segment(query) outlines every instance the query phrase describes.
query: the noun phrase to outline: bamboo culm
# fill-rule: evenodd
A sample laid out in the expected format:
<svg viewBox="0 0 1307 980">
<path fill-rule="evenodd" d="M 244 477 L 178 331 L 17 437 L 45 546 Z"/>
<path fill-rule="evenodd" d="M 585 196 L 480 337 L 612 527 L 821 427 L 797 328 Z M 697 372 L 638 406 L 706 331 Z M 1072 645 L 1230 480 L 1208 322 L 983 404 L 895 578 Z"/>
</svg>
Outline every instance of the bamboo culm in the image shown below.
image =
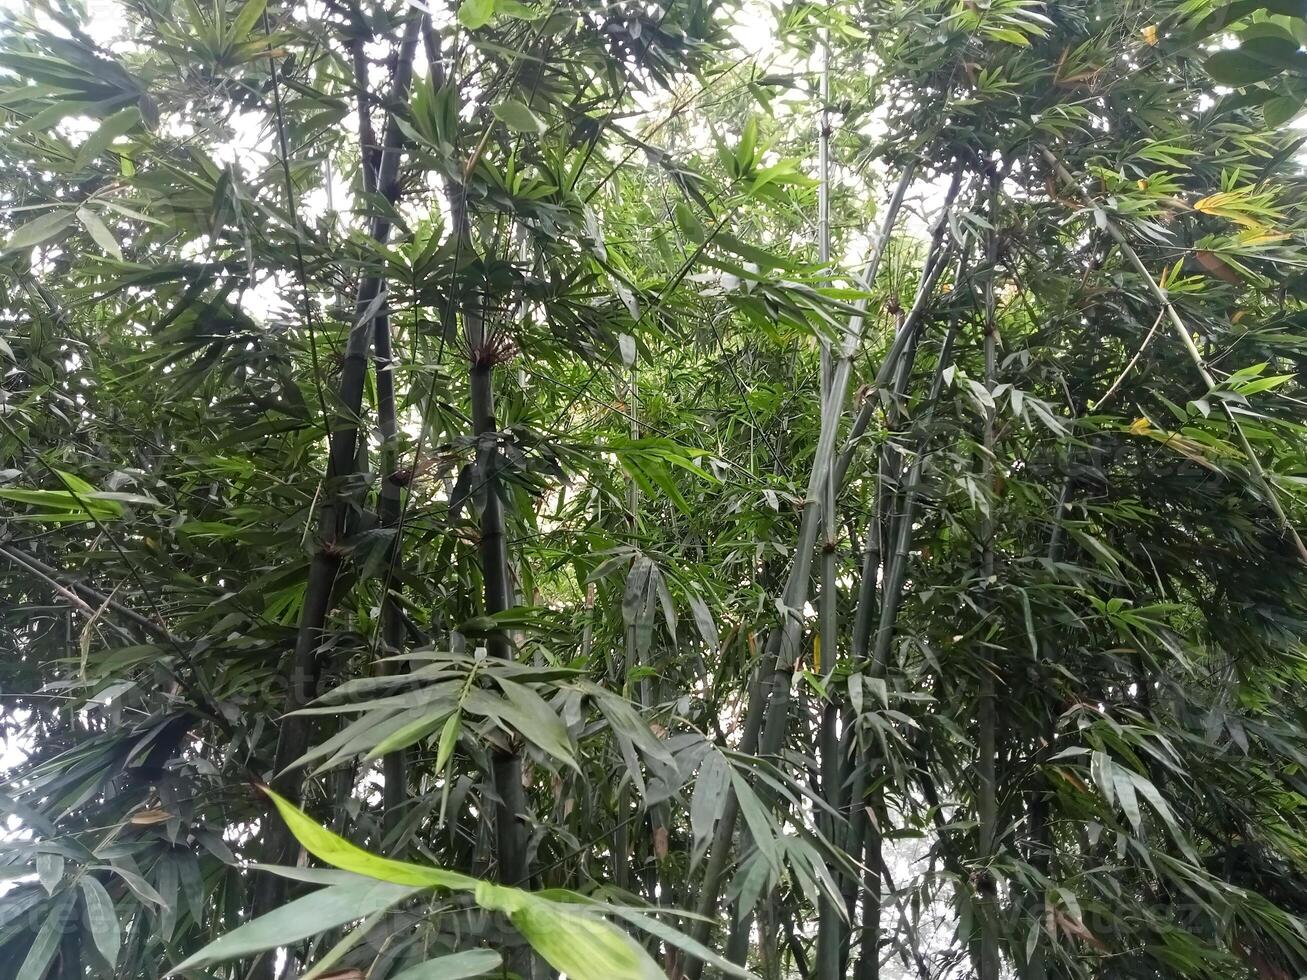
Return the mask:
<svg viewBox="0 0 1307 980">
<path fill-rule="evenodd" d="M 801 609 L 808 593 L 811 558 L 819 524 L 815 496 L 819 491 L 830 464 L 838 428 L 829 408 L 836 406 L 840 414 L 845 400 L 852 355 L 860 341 L 867 302 L 860 299 L 855 315 L 851 318 L 843 352 L 833 371 L 830 405 L 823 405 L 822 426 L 800 523 L 798 543 L 782 597 L 787 613 L 785 626 L 772 630 L 755 676 L 751 683 L 739 750 L 751 754 L 757 753 L 770 701 L 770 686 L 782 648 L 782 634 L 789 631 L 794 598 L 801 593 L 797 607 Z M 701 943 L 706 941 L 716 914 L 718 899 L 732 849 L 731 845 L 739 812 L 737 796 L 728 788 L 720 817 L 715 829 L 704 874 L 698 910 L 701 917 L 694 922 L 692 936 Z M 864 285 L 874 282 L 915 167 L 906 166 L 886 209 L 880 232 L 862 277 Z M 700 980 L 704 962 L 691 956 L 686 967 L 686 980 Z"/>
<path fill-rule="evenodd" d="M 319 673 L 318 654 L 326 621 L 334 604 L 334 592 L 342 558 L 340 540 L 348 531 L 346 497 L 357 471 L 360 421 L 368 361 L 368 350 L 374 339 L 373 320 L 384 302 L 386 284 L 383 273 L 375 272 L 363 276 L 356 291 L 355 318 L 348 335 L 337 394 L 344 420 L 330 426 L 327 468 L 318 524 L 319 544 L 310 562 L 299 626 L 286 678 L 285 713 L 278 734 L 272 770 L 272 786 L 292 802 L 300 800 L 301 775 L 290 766 L 307 751 L 312 732 L 312 717 L 290 713 L 308 704 L 315 695 Z M 416 13 L 408 20 L 399 46 L 392 78 L 392 102 L 406 105 L 421 20 Z M 395 142 L 392 152 L 384 155 L 377 169 L 377 188 L 393 206 L 399 195 L 400 132 L 392 126 Z M 293 865 L 296 843 L 283 823 L 272 820 L 265 837 L 265 862 Z M 258 916 L 282 903 L 286 888 L 279 882 L 257 893 L 252 912 Z M 380 213 L 370 222 L 369 233 L 375 243 L 384 244 L 390 236 L 391 221 Z M 250 980 L 263 980 L 273 974 L 273 957 L 263 956 L 255 966 Z"/>
<path fill-rule="evenodd" d="M 997 712 L 995 673 L 988 663 L 978 663 L 979 679 L 977 756 L 979 853 L 982 864 L 978 889 L 980 941 L 977 980 L 999 980 L 1000 962 L 997 882 L 992 871 L 997 845 L 998 823 L 997 800 Z M 996 173 L 990 181 L 988 217 L 990 225 L 985 237 L 986 263 L 984 286 L 984 387 L 991 393 L 995 384 L 997 341 L 995 281 L 998 267 L 997 238 L 1000 179 Z M 982 593 L 989 593 L 994 584 L 995 570 L 994 536 L 995 532 L 994 505 L 991 501 L 982 519 L 980 531 L 982 546 L 981 567 Z M 994 484 L 996 436 L 993 400 L 985 407 L 981 467 L 983 485 L 990 491 Z"/>
</svg>

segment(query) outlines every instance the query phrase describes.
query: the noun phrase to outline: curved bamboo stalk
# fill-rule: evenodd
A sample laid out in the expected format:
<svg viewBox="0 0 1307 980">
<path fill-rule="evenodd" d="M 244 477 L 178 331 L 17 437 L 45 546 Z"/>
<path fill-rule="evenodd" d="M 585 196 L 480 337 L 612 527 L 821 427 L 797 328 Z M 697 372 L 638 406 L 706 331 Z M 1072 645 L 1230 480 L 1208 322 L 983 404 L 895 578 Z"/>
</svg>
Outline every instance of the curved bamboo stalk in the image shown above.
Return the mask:
<svg viewBox="0 0 1307 980">
<path fill-rule="evenodd" d="M 356 291 L 355 316 L 347 340 L 337 395 L 345 415 L 341 426 L 331 426 L 324 498 L 318 518 L 319 543 L 310 564 L 296 640 L 286 677 L 285 715 L 279 728 L 271 783 L 278 792 L 292 801 L 300 800 L 301 774 L 288 768 L 307 751 L 313 728 L 311 717 L 291 713 L 309 703 L 316 694 L 319 672 L 318 653 L 328 616 L 335 603 L 334 590 L 343 555 L 338 540 L 348 532 L 340 487 L 357 473 L 360 419 L 374 320 L 383 305 L 386 285 L 383 273 L 364 275 Z M 400 43 L 392 79 L 392 100 L 397 103 L 407 103 L 421 17 L 415 13 L 408 20 Z M 392 205 L 399 196 L 400 131 L 391 125 L 393 144 L 380 161 L 376 177 L 378 190 Z M 296 844 L 282 821 L 272 821 L 265 836 L 265 860 L 270 863 L 292 863 Z M 260 915 L 280 904 L 286 891 L 281 880 L 255 894 L 254 915 Z M 368 233 L 375 242 L 384 243 L 391 233 L 391 221 L 383 213 L 373 217 Z M 256 964 L 250 980 L 264 980 L 272 975 L 273 959 L 266 955 Z"/>
<path fill-rule="evenodd" d="M 777 681 L 778 668 L 787 679 L 797 651 L 798 621 L 795 612 L 806 604 L 810 583 L 811 561 L 819 527 L 820 490 L 834 461 L 834 447 L 848 387 L 852 358 L 861 338 L 867 302 L 860 299 L 846 335 L 844 346 L 833 372 L 830 397 L 822 407 L 822 424 L 801 517 L 795 556 L 780 601 L 786 610 L 785 623 L 771 631 L 757 674 L 751 683 L 740 747 L 744 753 L 755 754 L 766 741 L 763 735 L 764 720 L 772 710 L 772 690 Z M 731 845 L 739 812 L 737 796 L 728 789 L 712 842 L 703 881 L 693 937 L 702 944 L 708 938 L 732 849 Z M 888 206 L 877 240 L 862 277 L 864 283 L 874 282 L 900 208 L 916 167 L 912 163 L 905 167 Z M 687 980 L 697 980 L 702 975 L 703 961 L 690 957 L 686 970 Z M 782 709 L 788 714 L 788 697 Z"/>
</svg>

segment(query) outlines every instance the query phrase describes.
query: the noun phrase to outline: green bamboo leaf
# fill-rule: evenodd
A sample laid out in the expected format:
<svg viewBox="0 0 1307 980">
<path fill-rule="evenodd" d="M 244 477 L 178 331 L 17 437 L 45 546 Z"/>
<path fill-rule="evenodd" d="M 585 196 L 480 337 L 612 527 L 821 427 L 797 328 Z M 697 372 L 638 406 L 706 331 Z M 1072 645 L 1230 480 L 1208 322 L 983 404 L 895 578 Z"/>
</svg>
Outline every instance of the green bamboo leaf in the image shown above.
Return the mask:
<svg viewBox="0 0 1307 980">
<path fill-rule="evenodd" d="M 233 21 L 229 37 L 233 40 L 240 41 L 248 39 L 262 16 L 266 7 L 266 0 L 247 0 Z"/>
<path fill-rule="evenodd" d="M 535 950 L 553 966 L 574 980 L 662 980 L 663 973 L 646 952 L 625 933 L 599 918 L 535 896 L 520 889 L 496 885 L 458 873 L 406 863 L 370 854 L 317 824 L 287 800 L 267 787 L 260 787 L 272 801 L 298 841 L 315 856 L 339 868 L 386 881 L 415 887 L 439 887 L 472 892 L 479 906 L 506 914 Z M 172 972 L 178 972 L 201 961 L 212 962 L 213 949 L 221 939 Z M 331 886 L 323 891 L 350 890 L 349 886 Z M 367 914 L 360 910 L 353 918 Z"/>
<path fill-rule="evenodd" d="M 542 134 L 547 128 L 547 123 L 524 103 L 509 98 L 493 106 L 493 114 L 508 126 L 511 131 L 526 134 Z"/>
<path fill-rule="evenodd" d="M 116 965 L 121 945 L 121 925 L 114 905 L 106 890 L 97 878 L 88 874 L 81 877 L 79 884 L 82 891 L 85 910 L 93 941 L 100 954 L 112 968 Z"/>
<path fill-rule="evenodd" d="M 136 872 L 118 865 L 104 864 L 90 865 L 88 870 L 105 870 L 119 876 L 141 902 L 151 904 L 160 909 L 164 904 L 163 898 L 154 887 Z"/>
<path fill-rule="evenodd" d="M 463 980 L 484 975 L 500 968 L 502 961 L 501 954 L 492 950 L 468 950 L 462 952 L 441 956 L 405 970 L 393 976 L 393 980 Z"/>
<path fill-rule="evenodd" d="M 461 711 L 455 711 L 446 721 L 439 740 L 435 768 L 436 772 L 442 772 L 451 757 L 456 746 L 461 727 Z"/>
<path fill-rule="evenodd" d="M 1133 774 L 1118 767 L 1113 772 L 1113 782 L 1118 800 L 1123 812 L 1136 835 L 1142 835 L 1142 824 L 1141 815 L 1135 792 L 1132 778 Z"/>
<path fill-rule="evenodd" d="M 128 132 L 141 121 L 140 109 L 134 105 L 116 112 L 105 119 L 80 147 L 74 166 L 75 171 L 83 171 L 106 150 L 114 140 Z"/>
<path fill-rule="evenodd" d="M 624 932 L 599 918 L 560 903 L 546 901 L 524 894 L 525 899 L 509 915 L 510 920 L 532 946 L 552 967 L 572 980 L 665 980 L 666 976 L 643 948 Z"/>
<path fill-rule="evenodd" d="M 445 721 L 447 710 L 438 710 L 426 716 L 415 719 L 384 738 L 371 748 L 364 759 L 371 760 L 418 742 L 432 732 Z"/>
<path fill-rule="evenodd" d="M 366 885 L 331 885 L 291 902 L 239 927 L 207 945 L 171 970 L 170 975 L 284 946 L 394 906 L 422 889 L 418 886 L 401 886 L 380 881 L 374 881 Z"/>
<path fill-rule="evenodd" d="M 495 14 L 495 0 L 463 0 L 458 9 L 457 18 L 460 23 L 469 30 L 476 30 L 488 24 L 493 18 Z"/>
<path fill-rule="evenodd" d="M 35 862 L 38 879 L 48 894 L 53 895 L 62 880 L 65 864 L 64 856 L 48 852 L 42 852 L 37 854 Z"/>
<path fill-rule="evenodd" d="M 702 760 L 690 802 L 690 824 L 696 843 L 695 848 L 698 852 L 705 846 L 722 814 L 731 777 L 729 764 L 715 748 L 711 748 Z"/>
<path fill-rule="evenodd" d="M 121 248 L 117 240 L 99 215 L 85 208 L 79 208 L 77 212 L 77 218 L 86 229 L 94 241 L 108 254 L 121 261 L 123 257 Z"/>
<path fill-rule="evenodd" d="M 15 980 L 41 980 L 45 975 L 58 950 L 73 907 L 74 892 L 66 891 L 55 898 L 42 919 L 40 926 L 15 976 Z"/>
<path fill-rule="evenodd" d="M 523 737 L 554 758 L 573 768 L 579 773 L 580 769 L 573 754 L 566 727 L 554 709 L 530 687 L 514 682 L 502 677 L 495 677 L 496 681 L 508 700 L 508 705 L 501 702 L 495 706 L 495 713 L 519 732 Z"/>
<path fill-rule="evenodd" d="M 719 637 L 714 619 L 706 603 L 698 593 L 688 592 L 687 597 L 696 626 L 703 640 L 709 651 L 716 651 L 719 645 Z"/>
<path fill-rule="evenodd" d="M 1252 56 L 1240 49 L 1218 51 L 1208 58 L 1204 64 L 1205 69 L 1217 82 L 1237 87 L 1264 81 L 1281 73 L 1283 69 L 1279 64 Z"/>
<path fill-rule="evenodd" d="M 46 213 L 21 226 L 13 232 L 0 251 L 0 255 L 31 248 L 47 243 L 67 229 L 75 219 L 74 211 L 61 209 Z"/>
<path fill-rule="evenodd" d="M 438 887 L 460 890 L 474 890 L 479 880 L 463 874 L 432 867 L 426 867 L 377 856 L 361 849 L 316 823 L 299 809 L 268 787 L 260 787 L 271 799 L 294 836 L 308 852 L 335 867 L 392 883 L 422 887 Z"/>
<path fill-rule="evenodd" d="M 685 951 L 726 975 L 739 977 L 743 980 L 757 980 L 756 976 L 748 970 L 726 959 L 681 931 L 668 925 L 653 915 L 649 915 L 627 908 L 611 907 L 612 914 L 669 944 Z"/>
<path fill-rule="evenodd" d="M 706 241 L 707 233 L 703 224 L 686 202 L 679 200 L 675 204 L 673 213 L 677 225 L 685 236 L 694 244 L 701 244 Z"/>
</svg>

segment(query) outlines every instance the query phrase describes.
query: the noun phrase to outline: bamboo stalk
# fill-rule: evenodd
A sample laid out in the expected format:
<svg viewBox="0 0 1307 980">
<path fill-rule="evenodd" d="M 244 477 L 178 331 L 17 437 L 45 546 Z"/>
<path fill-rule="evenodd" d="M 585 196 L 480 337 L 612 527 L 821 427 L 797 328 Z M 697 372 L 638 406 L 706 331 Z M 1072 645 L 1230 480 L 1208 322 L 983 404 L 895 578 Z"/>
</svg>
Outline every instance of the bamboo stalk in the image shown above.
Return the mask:
<svg viewBox="0 0 1307 980">
<path fill-rule="evenodd" d="M 280 725 L 274 759 L 272 784 L 281 794 L 296 803 L 300 798 L 300 774 L 287 768 L 308 749 L 313 728 L 311 716 L 291 714 L 314 698 L 319 674 L 318 654 L 327 618 L 334 605 L 334 590 L 343 555 L 338 541 L 348 530 L 345 523 L 348 508 L 342 506 L 340 486 L 356 473 L 359 425 L 374 319 L 384 301 L 385 283 L 383 272 L 363 276 L 356 293 L 355 318 L 348 335 L 337 395 L 345 413 L 342 426 L 331 426 L 324 499 L 319 512 L 318 531 L 320 542 L 311 559 L 296 640 L 286 678 L 285 715 Z M 421 17 L 413 14 L 405 26 L 392 77 L 392 101 L 406 104 Z M 398 198 L 399 141 L 402 134 L 393 125 L 394 152 L 383 155 L 377 174 L 377 189 L 392 205 Z M 271 863 L 294 863 L 295 842 L 281 821 L 272 821 L 265 836 L 265 860 Z M 254 915 L 262 914 L 280 904 L 286 888 L 279 882 L 255 894 Z M 375 242 L 384 243 L 390 236 L 391 222 L 383 213 L 373 217 L 368 233 Z M 252 980 L 271 976 L 272 958 L 265 955 L 257 965 Z"/>
<path fill-rule="evenodd" d="M 903 349 L 913 338 L 937 280 L 944 267 L 946 256 L 940 253 L 940 244 L 947 225 L 947 219 L 960 188 L 960 172 L 955 174 L 945 195 L 945 201 L 940 216 L 931 232 L 926 261 L 913 304 L 905 316 L 875 378 L 875 388 L 883 388 L 888 384 L 897 370 Z M 851 428 L 851 434 L 835 463 L 837 486 L 843 485 L 857 448 L 857 439 L 865 432 L 878 402 L 871 392 L 865 400 Z"/>
<path fill-rule="evenodd" d="M 919 449 L 918 456 L 903 485 L 900 516 L 894 520 L 889 512 L 890 493 L 887 485 L 898 480 L 890 474 L 897 466 L 897 455 L 887 443 L 880 454 L 877 511 L 884 521 L 878 531 L 890 548 L 882 557 L 884 567 L 864 569 L 864 573 L 879 574 L 882 580 L 881 597 L 874 646 L 871 652 L 872 669 L 876 676 L 884 676 L 888 668 L 889 648 L 902 595 L 902 586 L 906 573 L 906 559 L 911 543 L 913 510 L 920 481 L 922 462 L 927 447 L 924 443 Z M 956 337 L 957 321 L 955 316 L 945 337 L 928 397 L 928 403 L 933 407 L 942 389 L 944 372 L 952 359 L 952 348 Z M 905 396 L 907 377 L 905 373 L 895 391 L 896 403 Z M 958 264 L 957 282 L 961 282 L 966 273 L 965 254 Z M 863 637 L 862 646 L 867 647 L 867 640 Z"/>
<path fill-rule="evenodd" d="M 378 429 L 380 440 L 378 514 L 381 527 L 393 533 L 387 548 L 386 573 L 383 578 L 380 611 L 382 645 L 388 658 L 402 653 L 407 631 L 402 610 L 391 590 L 391 582 L 400 569 L 401 553 L 399 538 L 402 515 L 402 494 L 397 472 L 396 442 L 398 431 L 394 376 L 395 367 L 389 306 L 383 302 L 375 317 L 373 325 L 373 345 Z M 356 80 L 359 85 L 358 108 L 364 192 L 375 193 L 380 180 L 393 179 L 390 162 L 397 161 L 401 134 L 394 122 L 388 123 L 380 152 L 375 147 L 367 101 L 367 64 L 360 40 L 353 45 Z M 397 749 L 382 756 L 383 788 L 383 822 L 388 838 L 397 829 L 406 797 L 406 755 L 404 749 Z M 398 663 L 389 659 L 382 662 L 382 673 L 394 673 L 400 669 Z"/>
<path fill-rule="evenodd" d="M 979 855 L 982 867 L 979 887 L 981 912 L 978 918 L 981 933 L 977 980 L 999 980 L 1000 962 L 997 888 L 992 869 L 996 852 L 998 828 L 997 797 L 997 710 L 994 672 L 983 662 L 979 665 L 980 679 L 978 710 L 978 787 Z M 985 235 L 986 273 L 984 285 L 984 387 L 991 393 L 995 384 L 997 340 L 995 281 L 997 270 L 997 243 L 999 179 L 996 174 L 990 181 L 989 226 Z M 983 515 L 980 530 L 982 545 L 981 569 L 985 593 L 992 589 L 995 572 L 994 535 L 996 530 L 992 503 Z M 993 401 L 985 407 L 983 434 L 982 481 L 986 488 L 993 488 L 996 434 Z"/>
<path fill-rule="evenodd" d="M 813 666 L 828 680 L 833 678 L 838 656 L 839 621 L 838 614 L 837 555 L 838 534 L 835 503 L 835 473 L 828 471 L 822 488 L 821 519 L 823 535 L 820 569 L 819 627 L 821 663 Z M 830 199 L 830 55 L 829 32 L 824 28 L 819 50 L 821 61 L 818 121 L 819 132 L 818 239 L 819 262 L 825 268 L 831 260 Z M 818 728 L 818 749 L 820 761 L 820 785 L 815 787 L 831 806 L 838 808 L 843 786 L 843 778 L 837 730 L 840 713 L 832 688 L 829 684 Z M 838 976 L 840 952 L 846 941 L 845 911 L 823 894 L 818 904 L 818 937 L 816 953 L 816 976 L 822 978 Z M 830 343 L 822 346 L 821 403 L 824 408 L 830 400 L 833 380 Z M 820 819 L 827 838 L 833 841 L 837 830 L 833 816 L 825 815 Z"/>
<path fill-rule="evenodd" d="M 1047 793 L 1035 791 L 1031 793 L 1028 809 L 1028 861 L 1042 875 L 1047 877 L 1051 864 L 1051 827 Z M 1064 480 L 1054 511 L 1046 557 L 1050 570 L 1055 566 L 1061 547 L 1061 518 L 1067 506 L 1071 490 L 1071 478 L 1069 474 Z M 1025 977 L 1029 980 L 1044 980 L 1047 976 L 1043 944 L 1038 943 L 1026 966 Z M 1041 735 L 1046 744 L 1052 744 L 1054 736 L 1054 712 L 1045 709 L 1040 720 Z M 1033 918 L 1042 916 L 1042 895 L 1034 894 L 1027 898 L 1027 912 Z"/>
<path fill-rule="evenodd" d="M 806 602 L 810 584 L 811 559 L 819 525 L 819 491 L 833 461 L 838 422 L 846 397 L 852 357 L 861 338 L 867 302 L 860 299 L 849 325 L 843 349 L 833 372 L 830 400 L 822 409 L 822 425 L 801 517 L 797 546 L 780 602 L 786 610 L 784 625 L 772 630 L 755 677 L 751 683 L 739 750 L 754 755 L 763 741 L 764 722 L 772 706 L 772 687 L 776 682 L 777 666 L 788 653 L 792 666 L 798 628 L 796 613 Z M 707 940 L 717 908 L 718 899 L 732 850 L 731 845 L 739 812 L 736 794 L 728 789 L 714 833 L 700 895 L 699 914 L 692 927 L 693 937 L 702 944 Z M 880 232 L 862 277 L 864 284 L 874 282 L 900 208 L 916 167 L 912 163 L 906 166 L 888 205 Z M 686 969 L 686 980 L 700 980 L 704 961 L 690 957 Z M 788 698 L 782 709 L 788 714 Z"/>
<path fill-rule="evenodd" d="M 366 275 L 357 289 L 356 319 L 349 333 L 339 387 L 339 398 L 345 412 L 345 423 L 330 435 L 327 480 L 330 487 L 319 512 L 319 534 L 323 541 L 312 558 L 288 684 L 286 711 L 291 712 L 308 703 L 314 695 L 318 673 L 317 654 L 327 614 L 333 605 L 332 594 L 342 557 L 337 541 L 346 530 L 337 487 L 355 472 L 360 417 L 367 366 L 367 352 L 373 338 L 372 323 L 384 296 L 385 282 L 381 273 Z M 308 717 L 292 715 L 284 720 L 280 729 L 276 756 L 274 786 L 295 801 L 299 796 L 298 778 L 283 771 L 307 749 L 311 727 Z M 392 82 L 397 96 L 408 91 L 417 39 L 418 19 L 415 15 L 407 24 Z M 398 151 L 384 158 L 377 178 L 380 191 L 392 204 L 397 197 Z M 375 242 L 384 243 L 389 237 L 392 223 L 383 215 L 374 216 L 369 233 Z"/>
<path fill-rule="evenodd" d="M 850 818 L 849 846 L 863 848 L 864 875 L 863 880 L 864 906 L 856 980 L 877 980 L 880 971 L 879 952 L 882 873 L 884 867 L 882 822 L 885 814 L 883 790 L 878 784 L 869 801 L 862 803 L 863 792 L 860 788 L 854 798 Z M 886 566 L 864 564 L 863 574 L 872 580 L 879 576 L 884 578 L 876 639 L 876 649 L 869 668 L 873 676 L 885 677 L 889 670 L 889 649 L 903 588 L 913 527 L 913 512 L 920 484 L 924 457 L 928 449 L 928 434 L 923 440 L 902 492 L 902 512 L 895 522 L 882 524 L 880 517 L 872 517 L 876 535 L 893 529 L 893 550 L 888 554 Z M 931 415 L 942 390 L 944 374 L 951 363 L 958 322 L 955 314 L 942 343 L 927 401 Z M 889 459 L 883 446 L 879 461 L 878 512 L 881 506 L 880 490 L 888 480 Z M 905 393 L 907 375 L 904 371 L 897 394 L 899 400 Z M 965 252 L 958 268 L 957 279 L 961 281 L 965 271 Z M 865 787 L 870 764 L 869 759 L 860 769 Z M 865 578 L 861 592 L 869 591 Z"/>
</svg>

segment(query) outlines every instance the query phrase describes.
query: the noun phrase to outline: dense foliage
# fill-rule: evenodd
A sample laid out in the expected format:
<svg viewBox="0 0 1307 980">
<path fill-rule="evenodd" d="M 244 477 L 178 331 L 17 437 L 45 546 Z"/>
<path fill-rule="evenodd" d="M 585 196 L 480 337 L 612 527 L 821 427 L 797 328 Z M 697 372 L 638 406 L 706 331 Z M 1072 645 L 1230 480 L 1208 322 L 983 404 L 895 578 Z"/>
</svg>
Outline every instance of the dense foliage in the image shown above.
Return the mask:
<svg viewBox="0 0 1307 980">
<path fill-rule="evenodd" d="M 0 977 L 524 977 L 1188 978 L 1283 980 L 1307 975 L 1307 547 L 1307 431 L 1300 374 L 1307 356 L 1307 176 L 1292 122 L 1307 95 L 1304 10 L 1285 0 L 794 0 L 774 7 L 710 0 L 413 0 L 30 0 L 0 20 L 0 626 L 7 774 L 0 916 Z"/>
</svg>

